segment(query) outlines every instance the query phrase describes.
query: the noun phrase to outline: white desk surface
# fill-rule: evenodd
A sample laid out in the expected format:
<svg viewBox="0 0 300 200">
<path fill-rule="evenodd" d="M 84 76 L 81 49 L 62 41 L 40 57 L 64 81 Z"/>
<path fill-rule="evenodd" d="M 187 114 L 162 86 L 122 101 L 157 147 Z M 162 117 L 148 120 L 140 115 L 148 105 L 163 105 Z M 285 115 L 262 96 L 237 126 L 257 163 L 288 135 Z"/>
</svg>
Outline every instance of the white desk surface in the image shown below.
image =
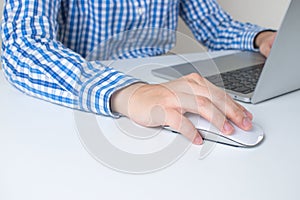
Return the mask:
<svg viewBox="0 0 300 200">
<path fill-rule="evenodd" d="M 6 82 L 1 71 L 0 81 L 0 200 L 37 200 L 70 199 L 74 200 L 123 199 L 139 200 L 144 199 L 198 199 L 257 199 L 300 199 L 299 187 L 300 181 L 300 133 L 299 129 L 300 117 L 300 91 L 295 92 L 255 105 L 244 104 L 254 115 L 256 123 L 260 124 L 265 130 L 266 137 L 263 143 L 257 147 L 250 149 L 235 148 L 218 144 L 206 158 L 199 160 L 199 153 L 202 147 L 196 146 L 191 146 L 182 157 L 170 166 L 152 173 L 137 175 L 119 172 L 111 169 L 96 161 L 86 150 L 81 143 L 75 127 L 74 115 L 72 110 L 32 98 L 21 93 Z M 121 61 L 113 64 L 117 66 L 124 66 L 124 71 L 134 69 L 131 73 L 151 81 L 158 81 L 160 80 L 149 75 L 150 69 L 164 65 L 180 62 L 183 60 L 175 56 L 164 56 L 162 57 Z M 195 59 L 203 56 L 203 54 L 190 54 L 188 58 Z"/>
</svg>

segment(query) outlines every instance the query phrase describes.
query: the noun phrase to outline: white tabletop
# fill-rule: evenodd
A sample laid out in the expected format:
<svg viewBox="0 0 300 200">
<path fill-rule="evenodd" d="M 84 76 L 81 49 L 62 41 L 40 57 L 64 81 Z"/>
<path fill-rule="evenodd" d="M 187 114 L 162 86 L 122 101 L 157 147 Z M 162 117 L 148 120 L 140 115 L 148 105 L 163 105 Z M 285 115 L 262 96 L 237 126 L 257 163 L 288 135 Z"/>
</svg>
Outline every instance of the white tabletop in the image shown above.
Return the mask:
<svg viewBox="0 0 300 200">
<path fill-rule="evenodd" d="M 91 152 L 85 147 L 78 129 L 78 122 L 73 119 L 79 114 L 70 109 L 48 103 L 25 95 L 8 84 L 1 73 L 0 82 L 0 200 L 37 200 L 70 199 L 74 200 L 123 199 L 226 199 L 300 199 L 300 194 L 298 190 L 300 181 L 300 144 L 299 118 L 300 108 L 300 91 L 294 92 L 256 105 L 244 104 L 254 115 L 255 122 L 261 125 L 265 131 L 266 137 L 263 143 L 257 147 L 249 149 L 236 148 L 218 144 L 213 146 L 207 142 L 201 146 L 191 145 L 181 154 L 177 160 L 161 169 L 148 173 L 135 174 L 119 172 L 123 169 L 113 169 L 95 159 Z M 93 115 L 87 115 L 95 118 L 109 141 L 119 148 L 129 152 L 136 152 L 141 146 L 141 153 L 154 151 L 173 141 L 175 136 L 170 133 L 160 134 L 151 138 L 138 139 L 124 134 L 119 134 L 116 123 L 121 122 L 112 119 Z M 120 61 L 113 63 L 117 68 L 123 66 L 122 70 L 132 74 L 150 82 L 163 81 L 150 75 L 150 70 L 154 68 L 184 61 L 179 56 L 164 56 L 154 58 Z M 192 54 L 185 57 L 191 60 L 206 56 L 203 54 Z M 206 147 L 210 147 L 210 153 L 205 156 L 201 155 Z M 154 137 L 160 137 L 159 143 Z M 144 129 L 146 133 L 150 129 Z"/>
</svg>

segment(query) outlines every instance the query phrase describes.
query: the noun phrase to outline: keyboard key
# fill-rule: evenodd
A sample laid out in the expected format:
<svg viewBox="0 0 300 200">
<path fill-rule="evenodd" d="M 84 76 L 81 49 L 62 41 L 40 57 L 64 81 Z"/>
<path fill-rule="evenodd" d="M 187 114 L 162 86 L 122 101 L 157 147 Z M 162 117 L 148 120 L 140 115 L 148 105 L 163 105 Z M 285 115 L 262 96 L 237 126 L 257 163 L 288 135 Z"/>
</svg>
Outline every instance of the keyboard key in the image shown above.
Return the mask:
<svg viewBox="0 0 300 200">
<path fill-rule="evenodd" d="M 211 82 L 217 86 L 220 87 L 245 94 L 253 92 L 257 83 L 259 77 L 262 70 L 262 65 L 255 65 L 257 66 L 252 66 L 245 68 L 228 72 L 222 73 L 218 75 L 215 75 L 207 77 L 206 78 Z"/>
</svg>

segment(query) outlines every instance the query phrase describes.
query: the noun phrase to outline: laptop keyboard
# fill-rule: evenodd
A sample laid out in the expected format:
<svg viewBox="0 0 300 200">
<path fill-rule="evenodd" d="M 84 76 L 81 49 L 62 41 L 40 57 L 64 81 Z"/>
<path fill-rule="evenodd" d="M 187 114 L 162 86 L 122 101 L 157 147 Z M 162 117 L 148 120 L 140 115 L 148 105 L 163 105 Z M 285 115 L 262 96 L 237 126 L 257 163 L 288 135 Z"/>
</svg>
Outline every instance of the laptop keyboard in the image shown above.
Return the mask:
<svg viewBox="0 0 300 200">
<path fill-rule="evenodd" d="M 259 65 L 252 66 L 240 69 L 222 73 L 220 74 L 215 75 L 206 77 L 208 80 L 217 86 L 240 93 L 246 94 L 254 92 L 255 88 L 261 72 L 262 70 L 263 64 L 259 64 Z"/>
</svg>

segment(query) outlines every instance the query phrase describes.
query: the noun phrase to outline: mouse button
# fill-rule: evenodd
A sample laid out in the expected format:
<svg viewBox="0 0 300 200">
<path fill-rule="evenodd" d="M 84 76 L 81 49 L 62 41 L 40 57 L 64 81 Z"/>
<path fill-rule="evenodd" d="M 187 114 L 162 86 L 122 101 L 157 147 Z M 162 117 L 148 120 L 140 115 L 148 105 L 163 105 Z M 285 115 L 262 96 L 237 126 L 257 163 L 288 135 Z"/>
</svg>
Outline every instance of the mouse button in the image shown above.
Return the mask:
<svg viewBox="0 0 300 200">
<path fill-rule="evenodd" d="M 233 134 L 229 135 L 226 136 L 226 137 L 244 145 L 251 146 L 257 145 L 257 144 L 261 142 L 264 136 L 264 132 L 263 132 L 262 128 L 255 124 L 253 124 L 253 126 L 251 130 L 249 131 L 245 131 L 241 129 L 236 126 L 234 126 L 235 130 Z"/>
<path fill-rule="evenodd" d="M 220 134 L 220 131 L 208 121 L 199 115 L 191 113 L 186 113 L 185 116 L 193 123 L 195 127 L 201 131 L 201 130 L 205 130 L 213 132 L 217 134 Z"/>
</svg>

